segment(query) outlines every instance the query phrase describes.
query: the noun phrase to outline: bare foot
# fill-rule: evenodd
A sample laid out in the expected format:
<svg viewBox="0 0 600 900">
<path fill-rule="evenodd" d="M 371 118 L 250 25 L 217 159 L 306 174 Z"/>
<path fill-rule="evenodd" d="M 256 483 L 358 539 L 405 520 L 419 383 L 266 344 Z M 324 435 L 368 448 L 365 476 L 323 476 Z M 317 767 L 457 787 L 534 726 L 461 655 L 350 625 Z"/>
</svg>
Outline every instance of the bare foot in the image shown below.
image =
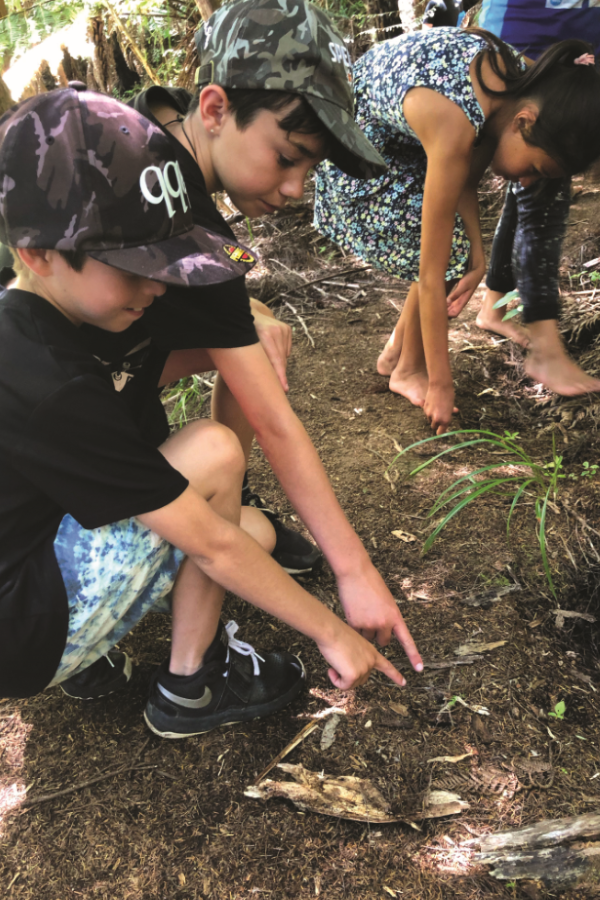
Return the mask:
<svg viewBox="0 0 600 900">
<path fill-rule="evenodd" d="M 493 308 L 495 302 L 505 296 L 501 292 L 493 291 L 487 288 L 481 308 L 476 319 L 476 325 L 480 328 L 501 335 L 526 348 L 530 345 L 531 337 L 527 329 L 517 324 L 511 319 L 505 322 L 503 318 L 506 311 L 506 306 L 499 309 Z"/>
<path fill-rule="evenodd" d="M 515 323 L 511 320 L 505 322 L 498 318 L 489 319 L 483 315 L 483 310 L 481 310 L 476 319 L 476 325 L 480 328 L 503 336 L 526 348 L 530 345 L 530 337 L 527 329 Z"/>
<path fill-rule="evenodd" d="M 387 342 L 377 361 L 377 370 L 380 375 L 391 376 L 399 361 L 402 345 L 401 340 L 396 346 L 394 343 L 396 336 L 396 330 L 395 328 Z"/>
<path fill-rule="evenodd" d="M 600 380 L 586 374 L 564 351 L 550 356 L 533 351 L 528 356 L 525 363 L 525 371 L 535 382 L 540 382 L 551 391 L 564 396 L 575 396 L 592 392 L 600 391 Z"/>
<path fill-rule="evenodd" d="M 412 404 L 419 407 L 423 407 L 427 393 L 429 385 L 427 372 L 424 370 L 411 373 L 404 373 L 395 369 L 390 378 L 389 387 L 391 391 L 403 396 L 409 400 Z"/>
</svg>

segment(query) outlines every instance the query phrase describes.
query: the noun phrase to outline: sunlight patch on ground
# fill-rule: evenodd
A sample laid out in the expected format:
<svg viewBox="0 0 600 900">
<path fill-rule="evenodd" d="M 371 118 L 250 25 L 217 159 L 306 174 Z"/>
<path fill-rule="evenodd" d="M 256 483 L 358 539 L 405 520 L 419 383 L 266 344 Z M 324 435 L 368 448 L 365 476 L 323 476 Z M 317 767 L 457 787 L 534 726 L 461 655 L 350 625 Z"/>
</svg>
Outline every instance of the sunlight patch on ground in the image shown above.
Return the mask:
<svg viewBox="0 0 600 900">
<path fill-rule="evenodd" d="M 21 805 L 26 794 L 27 789 L 21 774 L 24 764 L 24 758 L 26 745 L 32 726 L 22 721 L 19 712 L 0 718 L 0 839 L 3 835 L 6 816 Z"/>
</svg>

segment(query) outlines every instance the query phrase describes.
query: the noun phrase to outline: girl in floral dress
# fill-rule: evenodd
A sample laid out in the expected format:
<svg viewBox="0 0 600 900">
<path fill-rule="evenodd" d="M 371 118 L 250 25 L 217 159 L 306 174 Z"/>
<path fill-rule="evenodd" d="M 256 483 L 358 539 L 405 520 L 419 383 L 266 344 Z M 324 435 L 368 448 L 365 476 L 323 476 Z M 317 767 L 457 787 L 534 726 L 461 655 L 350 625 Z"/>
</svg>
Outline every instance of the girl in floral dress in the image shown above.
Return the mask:
<svg viewBox="0 0 600 900">
<path fill-rule="evenodd" d="M 412 284 L 399 321 L 377 363 L 379 373 L 390 376 L 390 389 L 422 407 L 435 433 L 447 431 L 455 406 L 447 337 L 447 317 L 459 314 L 484 276 L 485 260 L 478 217 L 477 184 L 489 164 L 496 174 L 526 186 L 541 178 L 560 178 L 586 169 L 600 154 L 600 81 L 588 43 L 577 40 L 564 41 L 552 47 L 527 69 L 513 49 L 489 33 L 478 29 L 439 28 L 406 35 L 374 46 L 354 66 L 356 120 L 389 165 L 387 174 L 365 182 L 346 175 L 328 161 L 318 168 L 315 208 L 315 226 L 346 250 Z"/>
</svg>

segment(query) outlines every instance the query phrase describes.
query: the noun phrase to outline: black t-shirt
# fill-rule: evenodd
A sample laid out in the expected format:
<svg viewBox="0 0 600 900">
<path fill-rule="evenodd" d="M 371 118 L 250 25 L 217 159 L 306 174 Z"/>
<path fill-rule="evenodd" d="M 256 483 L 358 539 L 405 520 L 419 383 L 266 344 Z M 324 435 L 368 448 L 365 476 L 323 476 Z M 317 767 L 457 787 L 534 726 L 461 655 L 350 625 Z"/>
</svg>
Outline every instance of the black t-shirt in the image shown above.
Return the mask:
<svg viewBox="0 0 600 900">
<path fill-rule="evenodd" d="M 141 434 L 121 391 L 115 390 L 110 373 L 89 352 L 79 330 L 51 304 L 34 294 L 10 289 L 0 294 L 0 697 L 27 697 L 40 691 L 52 680 L 65 646 L 68 621 L 67 595 L 52 547 L 62 517 L 69 512 L 84 528 L 91 529 L 160 508 L 178 498 L 188 483 Z M 145 365 L 152 364 L 152 353 L 146 354 Z"/>
<path fill-rule="evenodd" d="M 169 285 L 165 294 L 155 301 L 144 317 L 145 324 L 157 345 L 168 350 L 202 348 L 230 348 L 252 345 L 258 342 L 244 277 L 223 283 L 199 288 L 180 287 Z M 238 242 L 236 237 L 217 209 L 208 193 L 202 172 L 193 156 L 152 114 L 150 106 L 168 106 L 172 108 L 174 118 L 187 112 L 191 95 L 185 90 L 155 86 L 136 96 L 130 103 L 136 110 L 162 129 L 170 139 L 183 174 L 191 204 L 194 223 Z"/>
</svg>

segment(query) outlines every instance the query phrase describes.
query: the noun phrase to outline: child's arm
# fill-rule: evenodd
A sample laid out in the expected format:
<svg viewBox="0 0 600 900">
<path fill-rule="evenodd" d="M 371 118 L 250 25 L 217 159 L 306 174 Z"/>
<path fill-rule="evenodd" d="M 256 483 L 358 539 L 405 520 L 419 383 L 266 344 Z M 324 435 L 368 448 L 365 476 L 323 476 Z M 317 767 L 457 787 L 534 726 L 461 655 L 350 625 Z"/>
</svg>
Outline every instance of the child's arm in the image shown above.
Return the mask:
<svg viewBox="0 0 600 900">
<path fill-rule="evenodd" d="M 404 646 L 408 633 L 395 601 L 370 559 L 359 538 L 347 520 L 335 496 L 320 459 L 305 429 L 291 408 L 276 376 L 260 345 L 255 344 L 248 347 L 209 350 L 210 356 L 241 408 L 287 496 L 323 551 L 336 576 L 341 601 L 349 624 L 370 640 L 375 636 L 380 646 L 388 645 L 393 633 Z"/>
<path fill-rule="evenodd" d="M 447 323 L 447 306 L 445 280 L 451 249 L 455 215 L 469 176 L 475 131 L 462 110 L 455 104 L 430 89 L 416 88 L 407 93 L 403 107 L 406 120 L 420 140 L 427 155 L 427 171 L 424 190 L 421 235 L 421 255 L 419 281 L 419 314 L 429 386 L 423 409 L 435 433 L 442 434 L 449 425 L 454 406 L 454 392 L 448 352 Z"/>
<path fill-rule="evenodd" d="M 390 662 L 377 652 L 375 648 L 299 585 L 244 531 L 216 514 L 211 507 L 192 487 L 188 487 L 177 499 L 162 509 L 138 516 L 141 522 L 184 552 L 214 581 L 261 609 L 275 616 L 315 641 L 322 654 L 332 667 L 329 671 L 330 678 L 337 687 L 346 690 L 364 683 L 373 669 L 383 672 L 398 685 L 405 685 L 405 680 Z M 403 645 L 414 668 L 422 661 L 405 624 Z"/>
<path fill-rule="evenodd" d="M 479 183 L 493 156 L 494 148 L 492 143 L 484 140 L 482 144 L 473 150 L 471 165 L 467 182 L 458 204 L 458 212 L 463 221 L 470 244 L 469 271 L 454 287 L 447 298 L 448 314 L 451 319 L 458 316 L 480 283 L 485 273 L 485 255 L 480 227 L 478 189 Z"/>
</svg>

